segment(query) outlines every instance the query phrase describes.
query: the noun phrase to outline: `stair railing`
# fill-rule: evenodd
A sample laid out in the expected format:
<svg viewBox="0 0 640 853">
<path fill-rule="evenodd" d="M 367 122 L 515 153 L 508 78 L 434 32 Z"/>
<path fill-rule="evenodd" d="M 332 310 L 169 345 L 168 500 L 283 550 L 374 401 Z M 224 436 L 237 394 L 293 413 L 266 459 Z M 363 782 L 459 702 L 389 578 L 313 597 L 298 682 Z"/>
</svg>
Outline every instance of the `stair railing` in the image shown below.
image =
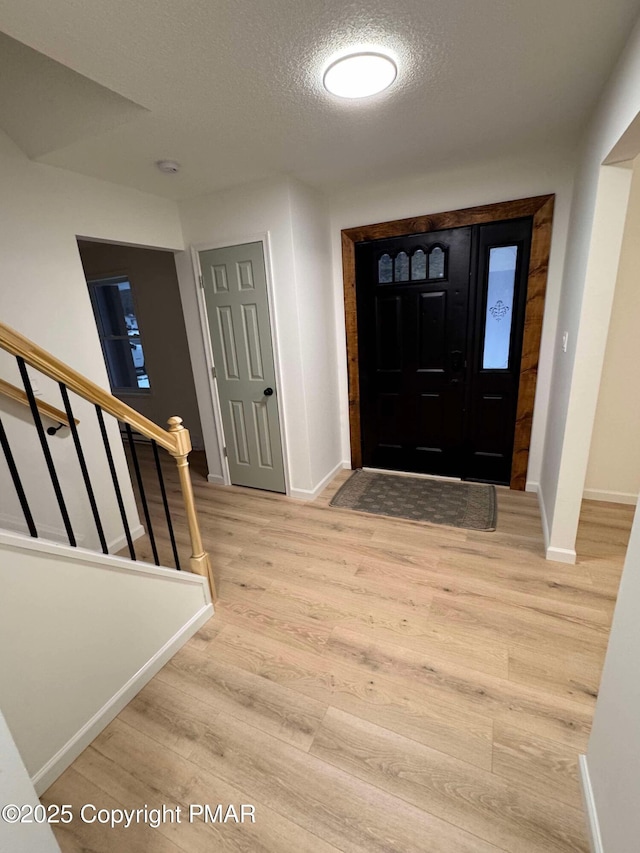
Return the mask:
<svg viewBox="0 0 640 853">
<path fill-rule="evenodd" d="M 58 409 L 41 400 L 37 400 L 36 405 L 41 414 L 53 421 L 58 423 L 57 427 L 50 426 L 47 430 L 48 434 L 53 435 L 63 427 L 70 427 L 67 415 Z M 22 405 L 29 407 L 30 405 L 26 392 L 16 386 L 0 378 L 0 395 L 14 400 Z M 75 419 L 76 427 L 79 423 L 79 419 Z"/>
<path fill-rule="evenodd" d="M 208 579 L 211 595 L 215 600 L 215 585 L 209 556 L 203 546 L 189 470 L 188 456 L 192 448 L 189 432 L 183 425 L 181 417 L 171 417 L 165 430 L 33 342 L 5 324 L 0 323 L 0 348 L 15 356 L 24 387 L 24 392 L 4 380 L 0 391 L 30 408 L 70 545 L 76 546 L 76 540 L 41 418 L 42 414 L 69 427 L 71 432 L 102 550 L 109 553 L 77 427 L 79 422 L 74 417 L 68 392 L 72 391 L 94 405 L 130 555 L 135 561 L 136 555 L 103 415 L 107 413 L 124 425 L 155 563 L 160 564 L 144 486 L 141 475 L 133 433 L 139 433 L 151 442 L 164 510 L 176 568 L 181 569 L 158 451 L 158 446 L 167 451 L 176 461 L 191 547 L 189 567 L 192 572 Z M 0 441 L 30 534 L 37 537 L 37 530 L 4 428 L 0 419 Z M 58 383 L 65 411 L 64 419 L 61 411 L 36 399 L 26 364 Z M 55 434 L 56 429 L 49 428 L 49 435 Z"/>
</svg>

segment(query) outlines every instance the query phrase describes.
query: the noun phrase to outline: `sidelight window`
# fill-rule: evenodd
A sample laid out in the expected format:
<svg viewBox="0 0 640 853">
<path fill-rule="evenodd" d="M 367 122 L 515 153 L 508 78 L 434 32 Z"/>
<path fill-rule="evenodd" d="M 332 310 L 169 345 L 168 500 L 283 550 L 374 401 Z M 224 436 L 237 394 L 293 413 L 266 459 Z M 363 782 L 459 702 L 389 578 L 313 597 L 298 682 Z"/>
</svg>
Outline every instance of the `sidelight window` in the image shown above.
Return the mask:
<svg viewBox="0 0 640 853">
<path fill-rule="evenodd" d="M 489 255 L 487 292 L 483 357 L 483 369 L 494 370 L 508 369 L 514 308 L 514 299 L 518 251 L 518 246 L 491 247 Z"/>
</svg>

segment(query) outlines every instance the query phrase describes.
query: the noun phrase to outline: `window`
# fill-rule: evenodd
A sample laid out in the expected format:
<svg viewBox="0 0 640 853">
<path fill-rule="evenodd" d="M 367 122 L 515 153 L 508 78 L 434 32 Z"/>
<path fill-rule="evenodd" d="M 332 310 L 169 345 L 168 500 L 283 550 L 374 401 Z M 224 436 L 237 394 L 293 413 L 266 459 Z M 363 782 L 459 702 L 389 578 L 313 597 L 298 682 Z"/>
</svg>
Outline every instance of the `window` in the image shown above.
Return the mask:
<svg viewBox="0 0 640 853">
<path fill-rule="evenodd" d="M 89 288 L 110 382 L 112 392 L 145 392 L 150 390 L 150 383 L 146 368 L 137 315 L 135 309 L 131 285 L 127 277 L 120 277 L 89 281 Z"/>
<path fill-rule="evenodd" d="M 429 279 L 445 278 L 445 257 L 446 257 L 444 249 L 439 246 L 435 246 L 430 250 L 429 257 Z"/>
<path fill-rule="evenodd" d="M 518 246 L 491 247 L 489 254 L 489 263 L 483 358 L 483 369 L 505 370 L 509 367 L 510 344 L 513 315 L 513 308 L 518 252 Z"/>
<path fill-rule="evenodd" d="M 424 280 L 427 276 L 427 261 L 425 252 L 421 249 L 417 249 L 413 254 L 411 261 L 411 280 Z"/>
<path fill-rule="evenodd" d="M 409 280 L 409 258 L 406 252 L 400 251 L 396 257 L 394 265 L 394 280 L 397 282 L 404 282 Z"/>
<path fill-rule="evenodd" d="M 380 257 L 378 264 L 378 283 L 391 283 L 393 279 L 393 262 L 391 257 L 387 252 Z"/>
<path fill-rule="evenodd" d="M 378 284 L 401 283 L 412 281 L 420 281 L 442 279 L 446 277 L 447 248 L 437 244 L 426 251 L 421 248 L 416 249 L 411 256 L 405 251 L 400 251 L 394 258 L 388 253 L 382 254 L 378 259 Z"/>
</svg>

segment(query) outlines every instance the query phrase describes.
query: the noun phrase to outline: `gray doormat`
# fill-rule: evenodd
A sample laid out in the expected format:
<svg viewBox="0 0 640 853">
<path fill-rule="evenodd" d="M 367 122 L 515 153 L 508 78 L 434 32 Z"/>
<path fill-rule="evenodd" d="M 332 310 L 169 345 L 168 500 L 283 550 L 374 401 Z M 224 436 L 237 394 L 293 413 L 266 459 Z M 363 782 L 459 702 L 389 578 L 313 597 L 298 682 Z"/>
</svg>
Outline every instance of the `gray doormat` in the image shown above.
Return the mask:
<svg viewBox="0 0 640 853">
<path fill-rule="evenodd" d="M 497 521 L 497 506 L 495 486 L 489 485 L 369 472 L 357 469 L 329 502 L 331 506 L 353 509 L 363 512 L 476 530 L 495 531 Z"/>
</svg>

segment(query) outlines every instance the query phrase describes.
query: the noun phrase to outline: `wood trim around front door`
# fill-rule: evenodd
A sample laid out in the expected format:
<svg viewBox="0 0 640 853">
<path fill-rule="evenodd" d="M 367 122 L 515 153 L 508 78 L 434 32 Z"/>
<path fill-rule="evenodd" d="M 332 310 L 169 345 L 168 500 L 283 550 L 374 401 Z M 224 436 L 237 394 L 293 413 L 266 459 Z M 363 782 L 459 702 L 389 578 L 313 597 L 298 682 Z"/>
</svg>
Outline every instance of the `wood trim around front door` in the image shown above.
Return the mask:
<svg viewBox="0 0 640 853">
<path fill-rule="evenodd" d="M 510 488 L 520 490 L 525 489 L 541 336 L 553 217 L 554 194 L 442 213 L 368 225 L 342 230 L 342 248 L 349 398 L 349 414 L 352 468 L 359 468 L 362 464 L 356 289 L 355 246 L 358 242 L 495 222 L 531 216 L 533 221 L 530 261 L 527 283 L 527 295 Z"/>
</svg>

